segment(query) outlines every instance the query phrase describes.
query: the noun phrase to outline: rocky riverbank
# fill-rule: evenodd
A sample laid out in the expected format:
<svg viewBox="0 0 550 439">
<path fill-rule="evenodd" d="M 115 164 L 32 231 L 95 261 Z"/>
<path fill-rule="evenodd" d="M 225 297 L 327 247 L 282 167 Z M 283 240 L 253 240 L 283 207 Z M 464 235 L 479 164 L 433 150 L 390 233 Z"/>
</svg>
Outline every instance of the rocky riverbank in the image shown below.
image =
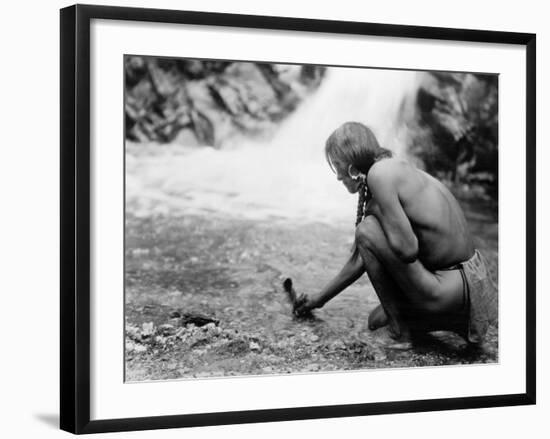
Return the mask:
<svg viewBox="0 0 550 439">
<path fill-rule="evenodd" d="M 367 316 L 378 303 L 375 293 L 365 276 L 323 308 L 315 311 L 313 320 L 296 320 L 280 284 L 285 276 L 292 276 L 300 293 L 316 291 L 335 274 L 346 257 L 352 238 L 351 227 L 334 227 L 319 223 L 303 224 L 234 220 L 219 217 L 165 216 L 138 218 L 131 215 L 126 220 L 126 379 L 130 381 L 201 377 L 292 373 L 394 367 L 410 367 L 495 362 L 498 358 L 498 328 L 495 323 L 490 329 L 486 345 L 481 350 L 469 351 L 461 338 L 451 333 L 436 333 L 412 349 L 402 350 L 394 347 L 384 328 L 372 332 L 367 327 Z M 497 226 L 490 210 L 477 207 L 468 214 L 479 247 L 489 259 L 492 278 L 497 279 Z"/>
</svg>

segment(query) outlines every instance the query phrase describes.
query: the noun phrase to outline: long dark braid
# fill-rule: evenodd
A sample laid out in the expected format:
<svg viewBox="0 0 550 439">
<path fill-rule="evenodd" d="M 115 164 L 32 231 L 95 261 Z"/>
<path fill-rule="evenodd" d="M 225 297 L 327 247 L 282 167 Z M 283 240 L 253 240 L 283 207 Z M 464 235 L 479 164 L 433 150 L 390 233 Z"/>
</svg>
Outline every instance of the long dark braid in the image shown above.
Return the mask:
<svg viewBox="0 0 550 439">
<path fill-rule="evenodd" d="M 357 227 L 361 222 L 364 218 L 366 214 L 366 209 L 368 204 L 372 197 L 371 193 L 369 192 L 366 184 L 366 180 L 364 180 L 359 184 L 358 197 L 358 203 L 357 208 L 356 221 L 355 226 Z"/>
</svg>

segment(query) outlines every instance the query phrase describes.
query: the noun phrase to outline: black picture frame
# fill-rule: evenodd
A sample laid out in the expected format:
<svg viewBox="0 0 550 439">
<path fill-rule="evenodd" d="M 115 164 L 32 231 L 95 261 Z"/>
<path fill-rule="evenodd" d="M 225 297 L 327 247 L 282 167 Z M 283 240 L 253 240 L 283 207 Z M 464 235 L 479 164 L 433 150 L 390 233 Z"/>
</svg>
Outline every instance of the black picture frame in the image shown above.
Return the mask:
<svg viewBox="0 0 550 439">
<path fill-rule="evenodd" d="M 90 433 L 279 421 L 351 416 L 536 404 L 536 322 L 535 317 L 536 242 L 535 229 L 536 205 L 535 143 L 536 135 L 536 38 L 535 34 L 352 22 L 184 11 L 81 5 L 75 5 L 60 10 L 60 127 L 61 203 L 60 340 L 60 428 L 73 433 Z M 525 393 L 487 396 L 291 408 L 215 413 L 188 414 L 120 419 L 90 420 L 90 409 L 90 198 L 90 23 L 92 19 L 122 20 L 297 31 L 445 40 L 452 41 L 498 43 L 526 46 L 526 188 L 526 358 Z"/>
</svg>

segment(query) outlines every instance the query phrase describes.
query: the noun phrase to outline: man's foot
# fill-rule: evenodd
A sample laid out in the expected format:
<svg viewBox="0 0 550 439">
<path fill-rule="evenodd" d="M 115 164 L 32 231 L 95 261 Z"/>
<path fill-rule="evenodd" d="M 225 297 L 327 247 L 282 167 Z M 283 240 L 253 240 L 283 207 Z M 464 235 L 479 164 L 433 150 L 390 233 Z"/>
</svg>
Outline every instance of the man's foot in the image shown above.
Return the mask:
<svg viewBox="0 0 550 439">
<path fill-rule="evenodd" d="M 412 348 L 412 338 L 410 332 L 406 326 L 402 324 L 401 325 L 389 318 L 382 305 L 380 304 L 369 314 L 368 321 L 368 326 L 371 331 L 387 326 L 389 337 L 394 341 L 387 345 L 388 348 L 398 350 L 407 350 Z"/>
<path fill-rule="evenodd" d="M 369 315 L 368 320 L 368 328 L 373 331 L 381 327 L 388 325 L 389 321 L 388 317 L 382 305 L 378 305 Z"/>
<path fill-rule="evenodd" d="M 413 349 L 413 345 L 412 341 L 399 341 L 401 342 L 392 343 L 387 345 L 386 348 L 389 349 L 401 351 L 404 351 Z"/>
<path fill-rule="evenodd" d="M 403 329 L 396 327 L 390 323 L 383 328 L 378 331 L 374 336 L 378 343 L 386 349 L 399 350 L 410 350 L 413 346 L 413 342 L 409 332 Z"/>
</svg>

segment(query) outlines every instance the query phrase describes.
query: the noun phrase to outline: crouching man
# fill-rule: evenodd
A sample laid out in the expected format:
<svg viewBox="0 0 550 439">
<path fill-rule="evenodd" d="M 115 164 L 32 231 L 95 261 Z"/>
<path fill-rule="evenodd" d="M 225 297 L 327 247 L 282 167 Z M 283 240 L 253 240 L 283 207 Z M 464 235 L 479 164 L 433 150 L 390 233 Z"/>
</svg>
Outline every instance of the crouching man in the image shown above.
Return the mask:
<svg viewBox="0 0 550 439">
<path fill-rule="evenodd" d="M 333 132 L 326 142 L 325 151 L 329 165 L 350 193 L 359 193 L 359 200 L 354 250 L 341 271 L 318 293 L 301 296 L 294 311 L 299 316 L 312 309 L 321 307 L 366 272 L 381 303 L 369 316 L 369 328 L 373 330 L 388 324 L 393 337 L 402 341 L 409 340 L 413 333 L 440 330 L 451 330 L 463 336 L 471 344 L 481 343 L 489 325 L 489 307 L 490 283 L 484 258 L 474 246 L 463 211 L 452 193 L 438 180 L 408 163 L 393 157 L 390 151 L 381 147 L 371 130 L 360 123 L 348 122 Z"/>
</svg>

